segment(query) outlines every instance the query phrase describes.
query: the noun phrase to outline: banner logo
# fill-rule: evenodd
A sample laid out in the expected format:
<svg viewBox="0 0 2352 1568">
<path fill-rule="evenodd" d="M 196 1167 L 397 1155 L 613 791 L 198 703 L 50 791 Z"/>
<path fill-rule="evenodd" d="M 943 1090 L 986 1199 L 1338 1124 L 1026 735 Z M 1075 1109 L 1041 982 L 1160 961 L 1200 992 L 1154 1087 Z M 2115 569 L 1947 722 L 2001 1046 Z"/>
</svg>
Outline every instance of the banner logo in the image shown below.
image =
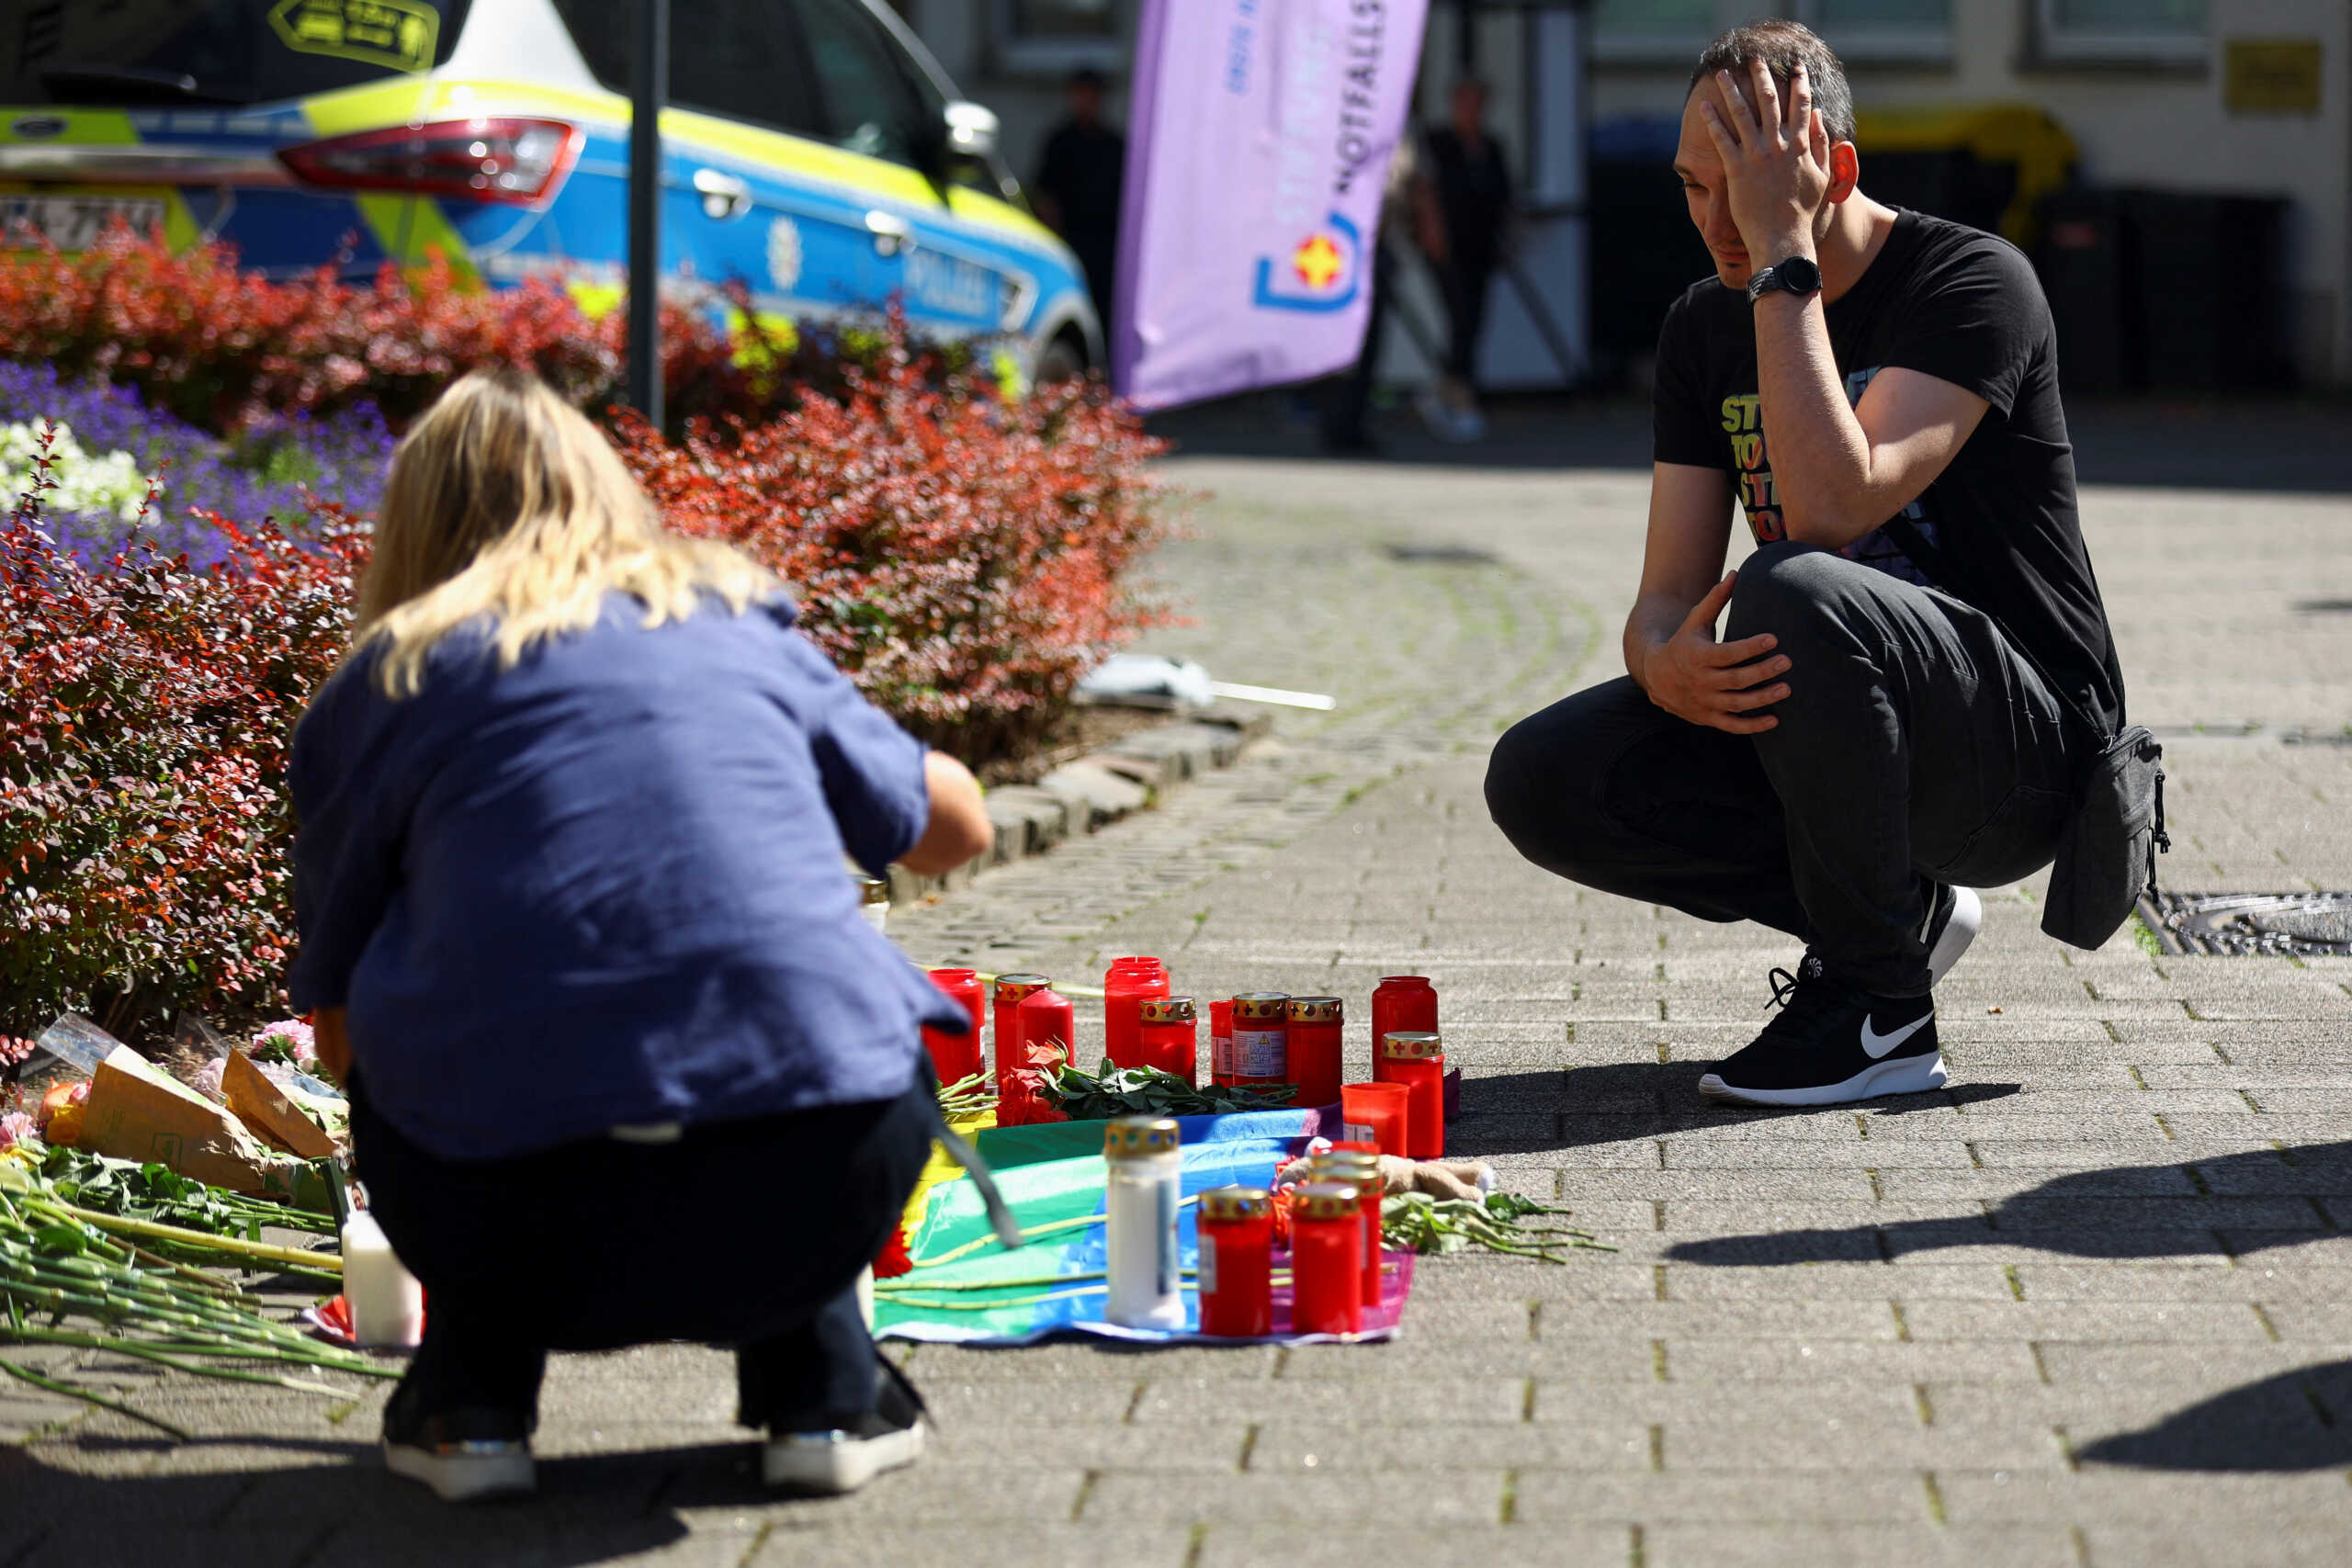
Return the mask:
<svg viewBox="0 0 2352 1568">
<path fill-rule="evenodd" d="M 1316 312 L 1342 310 L 1356 299 L 1361 286 L 1363 261 L 1361 236 L 1356 225 L 1336 209 L 1328 215 L 1326 225 L 1305 237 L 1280 257 L 1261 255 L 1258 258 L 1252 303 L 1261 308 Z"/>
</svg>

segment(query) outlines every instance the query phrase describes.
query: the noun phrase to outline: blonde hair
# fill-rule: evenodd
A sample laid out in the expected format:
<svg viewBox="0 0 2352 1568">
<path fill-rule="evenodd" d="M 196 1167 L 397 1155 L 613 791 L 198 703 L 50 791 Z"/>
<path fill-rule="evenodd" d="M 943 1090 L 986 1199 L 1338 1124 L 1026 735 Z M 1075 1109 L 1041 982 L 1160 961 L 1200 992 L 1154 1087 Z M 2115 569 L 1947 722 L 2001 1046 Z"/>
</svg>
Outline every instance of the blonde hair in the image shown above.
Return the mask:
<svg viewBox="0 0 2352 1568">
<path fill-rule="evenodd" d="M 501 369 L 471 372 L 451 386 L 414 424 L 395 453 L 374 532 L 374 552 L 358 587 L 352 653 L 384 645 L 376 677 L 386 694 L 402 698 L 421 689 L 425 659 L 443 637 L 469 622 L 492 624 L 500 668 L 512 668 L 536 642 L 594 626 L 610 592 L 629 592 L 644 605 L 646 627 L 690 615 L 707 592 L 738 612 L 783 590 L 773 574 L 730 546 L 672 535 L 608 442 L 582 415 L 526 373 Z"/>
</svg>

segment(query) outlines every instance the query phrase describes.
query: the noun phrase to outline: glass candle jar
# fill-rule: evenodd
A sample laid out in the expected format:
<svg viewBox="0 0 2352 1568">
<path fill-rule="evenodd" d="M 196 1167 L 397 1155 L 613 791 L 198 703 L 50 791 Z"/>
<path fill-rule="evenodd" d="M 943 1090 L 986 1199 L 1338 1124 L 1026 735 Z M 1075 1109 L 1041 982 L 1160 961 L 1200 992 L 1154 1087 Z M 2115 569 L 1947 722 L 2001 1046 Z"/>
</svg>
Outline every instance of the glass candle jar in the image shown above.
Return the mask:
<svg viewBox="0 0 2352 1568">
<path fill-rule="evenodd" d="M 1142 1064 L 1159 1069 L 1197 1087 L 1197 1019 L 1193 999 L 1187 997 L 1145 998 L 1139 1004 L 1140 1029 L 1139 1057 Z"/>
<path fill-rule="evenodd" d="M 955 1034 L 925 1026 L 921 1031 L 922 1042 L 931 1057 L 941 1086 L 951 1085 L 984 1071 L 982 1023 L 984 1011 L 983 988 L 975 970 L 967 968 L 939 968 L 927 971 L 933 982 L 966 1012 L 970 1024 L 964 1033 Z"/>
<path fill-rule="evenodd" d="M 1382 1051 L 1391 1082 L 1405 1084 L 1408 1090 L 1408 1156 L 1417 1161 L 1442 1158 L 1444 1144 L 1443 1084 L 1444 1063 L 1442 1038 L 1434 1032 L 1397 1032 L 1383 1037 Z"/>
<path fill-rule="evenodd" d="M 1286 1046 L 1288 1077 L 1297 1085 L 1296 1105 L 1320 1108 L 1339 1101 L 1342 1085 L 1343 1002 L 1337 997 L 1293 997 L 1288 1003 Z"/>
<path fill-rule="evenodd" d="M 853 874 L 853 882 L 859 888 L 862 916 L 876 931 L 887 934 L 887 922 L 889 907 L 888 883 L 884 879 L 860 873 Z"/>
<path fill-rule="evenodd" d="M 1288 994 L 1280 993 L 1247 993 L 1234 998 L 1231 1082 L 1240 1085 L 1274 1084 L 1294 1081 L 1288 1077 L 1287 1039 Z"/>
<path fill-rule="evenodd" d="M 1273 1220 L 1272 1196 L 1263 1189 L 1232 1186 L 1203 1192 L 1197 1210 L 1199 1331 L 1205 1336 L 1258 1338 L 1272 1334 L 1271 1261 Z"/>
<path fill-rule="evenodd" d="M 1125 1068 L 1140 1065 L 1140 1004 L 1146 999 L 1169 996 L 1170 984 L 1161 960 L 1152 956 L 1116 957 L 1105 974 L 1103 1011 L 1105 1055 L 1115 1066 Z"/>
<path fill-rule="evenodd" d="M 1361 1325 L 1362 1223 L 1360 1192 L 1351 1185 L 1316 1181 L 1298 1187 L 1292 1195 L 1293 1294 L 1292 1328 L 1296 1333 L 1352 1334 Z"/>
<path fill-rule="evenodd" d="M 1399 1032 L 1435 1032 L 1439 1030 L 1436 992 L 1428 977 L 1413 976 L 1393 976 L 1381 978 L 1372 999 L 1372 1030 L 1373 1081 L 1387 1081 L 1388 1075 L 1380 1047 L 1388 1033 Z"/>
<path fill-rule="evenodd" d="M 1380 1153 L 1409 1158 L 1409 1090 L 1405 1085 L 1384 1082 L 1347 1084 L 1341 1089 L 1342 1120 L 1349 1139 L 1374 1144 Z"/>
<path fill-rule="evenodd" d="M 1228 999 L 1212 1001 L 1210 1025 L 1212 1052 L 1211 1080 L 1214 1085 L 1227 1086 L 1233 1082 L 1233 1025 L 1234 1003 Z"/>
<path fill-rule="evenodd" d="M 1177 1231 L 1181 1182 L 1181 1158 L 1178 1123 L 1167 1118 L 1128 1117 L 1111 1120 L 1105 1127 L 1107 1301 L 1104 1320 L 1126 1327 L 1182 1329 L 1187 1315 L 1181 1289 Z"/>
<path fill-rule="evenodd" d="M 1023 1065 L 1017 1010 L 1023 998 L 1051 987 L 1051 979 L 1044 975 L 1023 973 L 998 976 L 992 990 L 992 1023 L 995 1072 L 1001 1093 L 1007 1073 Z"/>
<path fill-rule="evenodd" d="M 1360 1280 L 1362 1304 L 1368 1313 L 1378 1309 L 1382 1289 L 1384 1183 L 1379 1170 L 1377 1151 L 1361 1144 L 1343 1147 L 1337 1145 L 1315 1157 L 1313 1179 L 1333 1181 L 1358 1188 L 1363 1222 L 1363 1269 Z"/>
</svg>

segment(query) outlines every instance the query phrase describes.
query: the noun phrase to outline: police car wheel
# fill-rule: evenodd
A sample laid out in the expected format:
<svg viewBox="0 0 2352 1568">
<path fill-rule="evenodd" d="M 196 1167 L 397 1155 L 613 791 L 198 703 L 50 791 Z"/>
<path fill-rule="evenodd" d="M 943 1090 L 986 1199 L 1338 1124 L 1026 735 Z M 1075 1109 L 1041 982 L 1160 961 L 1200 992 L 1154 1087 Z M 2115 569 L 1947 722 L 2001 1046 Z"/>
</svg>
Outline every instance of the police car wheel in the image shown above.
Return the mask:
<svg viewBox="0 0 2352 1568">
<path fill-rule="evenodd" d="M 1057 337 L 1046 346 L 1039 357 L 1034 378 L 1040 385 L 1057 383 L 1079 378 L 1086 375 L 1087 366 L 1082 348 L 1068 337 Z"/>
</svg>

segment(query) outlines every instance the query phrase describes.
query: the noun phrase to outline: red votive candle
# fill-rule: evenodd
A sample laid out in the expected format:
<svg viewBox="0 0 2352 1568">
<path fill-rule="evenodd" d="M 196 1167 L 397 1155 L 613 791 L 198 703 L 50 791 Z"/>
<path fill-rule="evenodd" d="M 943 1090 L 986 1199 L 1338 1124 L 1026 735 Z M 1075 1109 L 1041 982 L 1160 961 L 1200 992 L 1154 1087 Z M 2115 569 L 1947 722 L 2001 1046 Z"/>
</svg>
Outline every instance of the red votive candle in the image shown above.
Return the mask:
<svg viewBox="0 0 2352 1568">
<path fill-rule="evenodd" d="M 1125 1068 L 1141 1065 L 1139 1007 L 1144 999 L 1169 996 L 1170 983 L 1162 962 L 1154 956 L 1116 957 L 1104 976 L 1104 1003 L 1105 1055 L 1115 1066 Z"/>
<path fill-rule="evenodd" d="M 1229 999 L 1212 1001 L 1210 1024 L 1212 1054 L 1211 1080 L 1215 1086 L 1227 1086 L 1233 1082 L 1232 1040 L 1234 1003 Z"/>
<path fill-rule="evenodd" d="M 976 971 L 967 968 L 939 968 L 927 971 L 933 983 L 963 1009 L 970 1021 L 968 1030 L 958 1035 L 924 1026 L 921 1034 L 941 1085 L 950 1085 L 984 1071 L 982 1022 L 984 1010 L 983 991 Z"/>
<path fill-rule="evenodd" d="M 1334 1145 L 1317 1160 L 1317 1178 L 1358 1187 L 1364 1223 L 1362 1303 L 1367 1312 L 1374 1312 L 1381 1305 L 1385 1187 L 1378 1167 L 1378 1152 L 1374 1145 L 1351 1142 Z"/>
<path fill-rule="evenodd" d="M 1075 1032 L 1074 1007 L 1069 999 L 1048 987 L 1022 999 L 1017 1011 L 1022 1050 L 1018 1066 L 1037 1066 L 1045 1064 L 1049 1053 L 1057 1053 L 1057 1063 L 1064 1066 L 1070 1061 Z"/>
<path fill-rule="evenodd" d="M 1433 1032 L 1396 1032 L 1383 1037 L 1382 1050 L 1391 1082 L 1403 1084 L 1409 1091 L 1407 1135 L 1408 1157 L 1419 1161 L 1442 1157 L 1444 1144 L 1443 1088 L 1444 1061 L 1441 1036 Z"/>
<path fill-rule="evenodd" d="M 1354 1334 L 1360 1325 L 1363 1232 L 1359 1190 L 1351 1185 L 1317 1181 L 1296 1188 L 1292 1199 L 1293 1301 L 1292 1327 L 1297 1333 Z"/>
<path fill-rule="evenodd" d="M 1188 1084 L 1197 1085 L 1197 1020 L 1194 1003 L 1189 997 L 1144 998 L 1139 1004 L 1140 1035 L 1138 1052 L 1140 1063 L 1182 1078 Z"/>
<path fill-rule="evenodd" d="M 1026 997 L 1051 987 L 1051 979 L 1044 975 L 1023 973 L 999 976 L 993 987 L 993 1021 L 994 1069 L 1001 1094 L 1009 1073 L 1023 1065 L 1017 1010 Z"/>
<path fill-rule="evenodd" d="M 1338 1102 L 1342 1086 L 1343 1003 L 1336 997 L 1293 997 L 1288 1003 L 1286 1051 L 1289 1077 L 1298 1085 L 1295 1104 L 1306 1107 L 1319 1107 Z"/>
<path fill-rule="evenodd" d="M 1273 1220 L 1272 1196 L 1261 1189 L 1235 1186 L 1212 1190 L 1200 1195 L 1197 1218 L 1198 1249 L 1199 1331 L 1213 1337 L 1258 1337 L 1272 1334 L 1271 1261 Z"/>
<path fill-rule="evenodd" d="M 1349 1140 L 1373 1145 L 1378 1153 L 1409 1158 L 1409 1089 L 1406 1085 L 1385 1082 L 1346 1084 L 1341 1090 L 1342 1119 Z"/>
<path fill-rule="evenodd" d="M 1389 1077 L 1380 1046 L 1388 1033 L 1401 1032 L 1436 1032 L 1439 1029 L 1436 994 L 1428 977 L 1413 976 L 1391 976 L 1381 979 L 1372 999 L 1372 1079 L 1376 1082 L 1387 1081 Z"/>
<path fill-rule="evenodd" d="M 1233 998 L 1232 1083 L 1247 1086 L 1290 1082 L 1287 1055 L 1287 1021 L 1289 996 L 1282 993 L 1246 993 Z"/>
</svg>

